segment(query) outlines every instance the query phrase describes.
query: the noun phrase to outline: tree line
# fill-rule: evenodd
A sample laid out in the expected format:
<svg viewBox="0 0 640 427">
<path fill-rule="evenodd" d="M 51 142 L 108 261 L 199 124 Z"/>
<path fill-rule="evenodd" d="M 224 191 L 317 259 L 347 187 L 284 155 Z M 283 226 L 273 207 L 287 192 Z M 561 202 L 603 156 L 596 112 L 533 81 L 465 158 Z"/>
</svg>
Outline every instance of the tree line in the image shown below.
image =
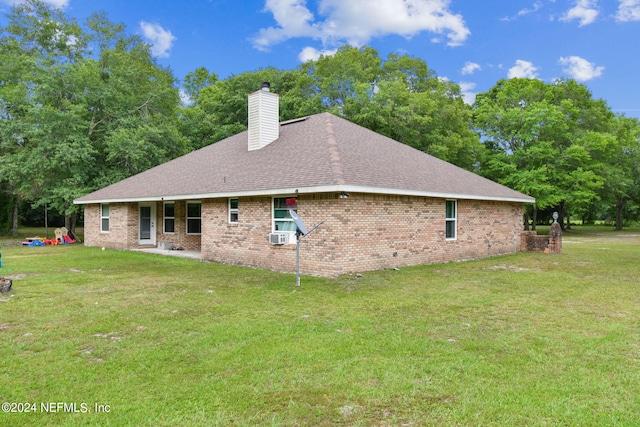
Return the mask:
<svg viewBox="0 0 640 427">
<path fill-rule="evenodd" d="M 334 56 L 323 56 L 291 70 L 267 68 L 222 78 L 202 67 L 190 72 L 181 83 L 151 55 L 149 46 L 122 25 L 111 22 L 103 12 L 92 13 L 82 24 L 38 0 L 29 0 L 10 9 L 0 35 L 0 227 L 17 232 L 21 208 L 45 209 L 65 219 L 65 225 L 73 230 L 81 210 L 72 200 L 92 191 L 247 129 L 247 94 L 258 89 L 262 81 L 269 81 L 273 91 L 280 94 L 281 121 L 328 111 L 408 145 L 537 198 L 536 204 L 526 208 L 526 224 L 533 226 L 552 209 L 559 210 L 567 225 L 571 216 L 590 221 L 606 217 L 615 219 L 617 227 L 640 217 L 640 124 L 638 120 L 614 114 L 604 101 L 594 99 L 586 86 L 569 79 L 546 83 L 533 79 L 501 80 L 487 92 L 478 94 L 474 105 L 465 105 L 458 84 L 439 77 L 421 58 L 392 54 L 383 60 L 374 48 L 342 46 Z M 190 101 L 182 103 L 180 90 Z"/>
</svg>

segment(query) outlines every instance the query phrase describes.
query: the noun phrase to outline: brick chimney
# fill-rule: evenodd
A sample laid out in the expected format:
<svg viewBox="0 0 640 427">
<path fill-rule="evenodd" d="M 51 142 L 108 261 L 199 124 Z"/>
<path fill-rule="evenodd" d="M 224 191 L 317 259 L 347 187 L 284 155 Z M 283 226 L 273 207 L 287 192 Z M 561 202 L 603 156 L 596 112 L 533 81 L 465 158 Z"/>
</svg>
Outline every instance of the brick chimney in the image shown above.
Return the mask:
<svg viewBox="0 0 640 427">
<path fill-rule="evenodd" d="M 279 137 L 279 95 L 275 94 L 270 91 L 270 83 L 264 81 L 260 90 L 249 94 L 248 101 L 248 151 L 257 150 L 263 148 L 275 140 Z"/>
</svg>

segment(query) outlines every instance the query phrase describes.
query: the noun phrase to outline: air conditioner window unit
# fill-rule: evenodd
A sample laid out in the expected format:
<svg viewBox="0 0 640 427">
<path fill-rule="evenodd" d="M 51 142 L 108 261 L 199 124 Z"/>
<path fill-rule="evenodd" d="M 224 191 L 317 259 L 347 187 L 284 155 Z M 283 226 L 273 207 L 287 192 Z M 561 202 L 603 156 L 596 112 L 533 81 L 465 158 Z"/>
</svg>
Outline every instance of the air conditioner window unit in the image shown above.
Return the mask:
<svg viewBox="0 0 640 427">
<path fill-rule="evenodd" d="M 280 245 L 288 243 L 288 233 L 270 233 L 269 238 L 271 244 L 274 245 Z"/>
</svg>

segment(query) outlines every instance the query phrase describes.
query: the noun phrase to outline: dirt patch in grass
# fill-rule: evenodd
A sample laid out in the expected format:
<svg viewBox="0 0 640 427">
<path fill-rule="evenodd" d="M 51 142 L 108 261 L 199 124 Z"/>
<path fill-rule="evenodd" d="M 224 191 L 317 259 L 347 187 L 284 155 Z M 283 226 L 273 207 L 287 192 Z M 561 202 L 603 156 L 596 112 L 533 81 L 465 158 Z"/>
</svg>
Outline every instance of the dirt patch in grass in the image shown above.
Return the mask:
<svg viewBox="0 0 640 427">
<path fill-rule="evenodd" d="M 489 269 L 494 270 L 506 270 L 519 272 L 522 271 L 529 271 L 532 269 L 528 268 L 521 267 L 514 265 L 508 265 L 500 264 L 502 265 L 497 265 L 490 267 L 489 268 Z"/>
<path fill-rule="evenodd" d="M 623 232 L 616 232 L 612 231 L 608 232 L 590 232 L 581 230 L 577 232 L 568 231 L 563 234 L 563 243 L 574 244 L 586 244 L 616 242 L 624 244 L 640 244 L 640 233 L 630 232 L 627 233 Z"/>
<path fill-rule="evenodd" d="M 20 280 L 22 280 L 30 276 L 26 274 L 15 274 L 13 275 L 1 276 L 4 277 L 13 281 Z"/>
</svg>

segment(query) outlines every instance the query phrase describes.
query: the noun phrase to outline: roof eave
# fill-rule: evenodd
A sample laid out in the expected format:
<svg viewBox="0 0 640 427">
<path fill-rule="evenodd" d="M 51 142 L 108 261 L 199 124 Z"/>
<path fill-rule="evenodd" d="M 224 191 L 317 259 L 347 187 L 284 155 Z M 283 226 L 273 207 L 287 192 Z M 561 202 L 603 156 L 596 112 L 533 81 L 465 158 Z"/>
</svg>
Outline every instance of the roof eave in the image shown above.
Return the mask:
<svg viewBox="0 0 640 427">
<path fill-rule="evenodd" d="M 520 196 L 504 196 L 428 191 L 408 189 L 399 189 L 350 185 L 337 184 L 333 185 L 324 185 L 308 187 L 297 187 L 220 192 L 157 196 L 116 198 L 78 199 L 74 200 L 74 204 L 81 205 L 86 204 L 164 201 L 192 200 L 236 197 L 269 196 L 288 194 L 301 194 L 343 192 L 410 196 L 455 199 L 459 199 L 529 203 L 535 203 L 535 198 L 524 195 Z"/>
</svg>

